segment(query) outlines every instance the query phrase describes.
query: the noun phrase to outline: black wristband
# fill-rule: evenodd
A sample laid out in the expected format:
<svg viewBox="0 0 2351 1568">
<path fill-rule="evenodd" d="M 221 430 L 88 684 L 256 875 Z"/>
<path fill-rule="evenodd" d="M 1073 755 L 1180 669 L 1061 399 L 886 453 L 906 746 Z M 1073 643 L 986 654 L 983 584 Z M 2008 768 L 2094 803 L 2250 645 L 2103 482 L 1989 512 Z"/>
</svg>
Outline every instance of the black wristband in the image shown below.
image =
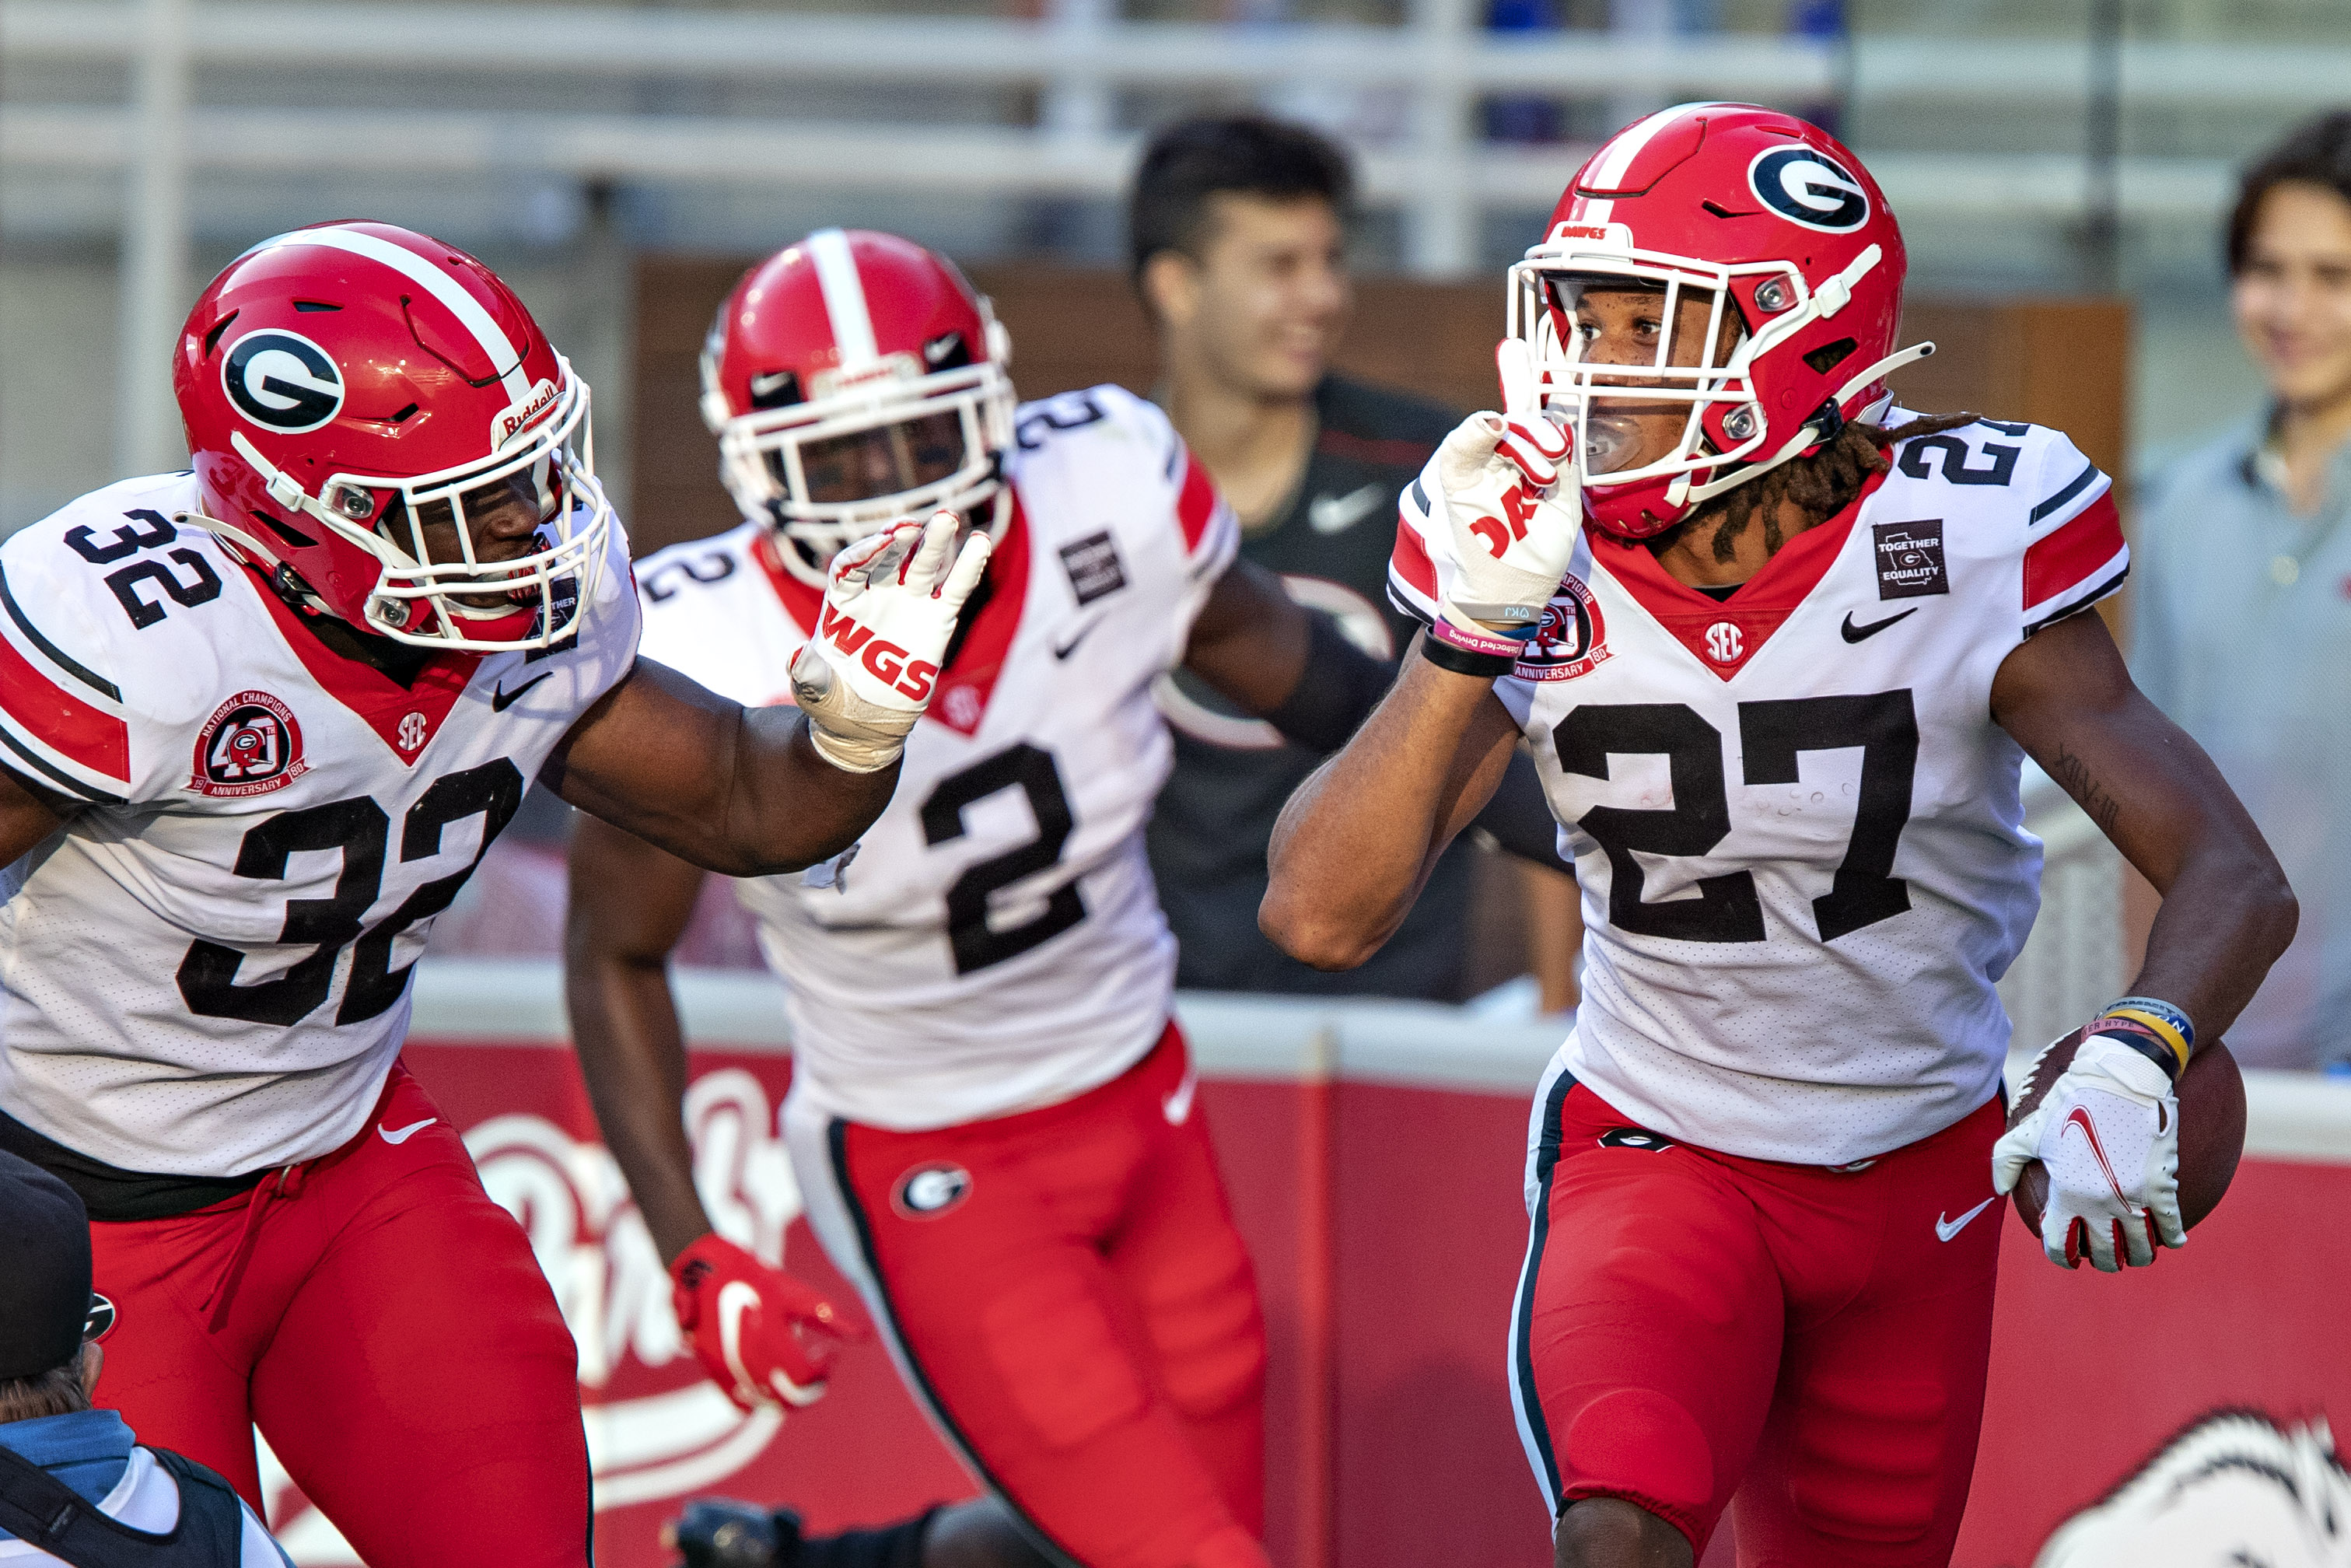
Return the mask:
<svg viewBox="0 0 2351 1568">
<path fill-rule="evenodd" d="M 2103 1016 L 2085 1028 L 2084 1044 L 2090 1038 L 2108 1038 L 2125 1045 L 2153 1061 L 2163 1071 L 2168 1080 L 2176 1082 L 2181 1071 L 2178 1058 L 2169 1046 L 2152 1031 L 2132 1021 Z"/>
<path fill-rule="evenodd" d="M 1421 656 L 1439 667 L 1460 674 L 1489 679 L 1510 674 L 1515 667 L 1515 660 L 1505 655 L 1482 653 L 1457 647 L 1432 635 L 1424 634 L 1420 642 Z"/>
<path fill-rule="evenodd" d="M 1349 641 L 1333 618 L 1321 611 L 1310 611 L 1308 655 L 1298 684 L 1279 707 L 1264 716 L 1292 745 L 1326 754 L 1343 746 L 1393 685 L 1396 666 L 1366 653 Z"/>
</svg>

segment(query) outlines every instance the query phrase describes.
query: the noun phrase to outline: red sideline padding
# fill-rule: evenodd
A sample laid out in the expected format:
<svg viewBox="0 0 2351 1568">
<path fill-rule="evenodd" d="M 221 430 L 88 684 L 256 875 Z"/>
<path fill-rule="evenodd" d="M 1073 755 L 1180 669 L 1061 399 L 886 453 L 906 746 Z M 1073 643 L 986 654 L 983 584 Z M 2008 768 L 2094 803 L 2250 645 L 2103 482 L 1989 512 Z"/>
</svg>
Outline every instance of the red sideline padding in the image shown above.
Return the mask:
<svg viewBox="0 0 2351 1568">
<path fill-rule="evenodd" d="M 1269 1547 L 1284 1568 L 1463 1563 L 1540 1568 L 1550 1561 L 1547 1521 L 1518 1444 L 1503 1375 L 1509 1301 L 1525 1236 L 1519 1179 L 1529 1092 L 1543 1031 L 1469 1023 L 1442 1010 L 1201 1000 L 1185 1006 L 1209 1080 L 1201 1093 L 1265 1297 L 1272 1360 L 1269 1389 Z M 785 1418 L 739 1416 L 677 1346 L 666 1282 L 601 1145 L 569 1052 L 559 1047 L 551 972 L 537 1002 L 471 1006 L 480 1043 L 453 1039 L 450 997 L 423 997 L 408 1061 L 466 1134 L 488 1186 L 523 1218 L 578 1337 L 599 1487 L 598 1558 L 606 1568 L 660 1564 L 654 1533 L 682 1496 L 714 1490 L 792 1504 L 820 1531 L 883 1521 L 972 1491 L 872 1344 L 846 1356 L 825 1402 Z M 2060 1271 L 2008 1217 L 1986 1423 L 1972 1504 L 1955 1560 L 1963 1568 L 2022 1568 L 2056 1521 L 2103 1492 L 2172 1431 L 2215 1405 L 2252 1405 L 2283 1419 L 2351 1409 L 2351 1373 L 2331 1303 L 2351 1271 L 2351 1140 L 2308 1113 L 2280 1133 L 2276 1094 L 2255 1083 L 2253 1148 L 2224 1207 L 2152 1271 L 2116 1277 Z M 695 1054 L 690 1119 L 705 1165 L 697 1179 L 745 1237 L 773 1237 L 798 1210 L 773 1122 L 789 1071 L 773 1034 L 688 998 L 689 1028 L 769 1038 Z M 287 1488 L 272 1509 L 298 1563 L 344 1563 L 323 1522 Z M 780 1230 L 785 1264 L 827 1290 L 846 1290 L 797 1219 Z M 763 981 L 726 982 L 755 1003 Z"/>
</svg>

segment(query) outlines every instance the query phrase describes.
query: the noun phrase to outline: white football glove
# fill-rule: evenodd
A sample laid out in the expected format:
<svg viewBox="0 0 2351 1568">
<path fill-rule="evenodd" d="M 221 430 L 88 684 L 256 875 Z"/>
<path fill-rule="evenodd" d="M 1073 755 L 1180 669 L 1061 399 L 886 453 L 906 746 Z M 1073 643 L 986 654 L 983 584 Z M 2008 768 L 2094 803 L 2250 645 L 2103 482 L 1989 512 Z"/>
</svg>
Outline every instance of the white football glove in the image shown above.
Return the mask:
<svg viewBox="0 0 2351 1568">
<path fill-rule="evenodd" d="M 852 772 L 875 772 L 897 761 L 906 737 L 925 710 L 962 606 L 978 582 L 987 561 L 991 540 L 976 531 L 949 567 L 948 559 L 962 523 L 956 514 L 942 509 L 925 523 L 908 517 L 838 552 L 831 564 L 818 629 L 789 666 L 795 700 L 809 720 L 814 747 L 832 765 Z"/>
<path fill-rule="evenodd" d="M 2174 1087 L 2158 1064 L 2117 1041 L 2092 1034 L 2080 1045 L 2068 1070 L 2053 1083 L 2038 1107 L 1994 1145 L 1992 1163 L 1993 1186 L 2003 1196 L 2013 1189 L 2030 1161 L 2041 1160 L 2050 1186 L 2040 1225 L 2044 1250 L 2053 1262 L 2074 1269 L 2085 1255 L 2103 1272 L 2154 1262 L 2156 1243 L 2178 1249 L 2187 1240 L 2178 1199 L 2179 1104 Z"/>
<path fill-rule="evenodd" d="M 1437 477 L 1457 571 L 1440 595 L 1441 639 L 1480 652 L 1510 652 L 1535 629 L 1567 570 L 1581 526 L 1580 495 L 1566 432 L 1539 411 L 1528 346 L 1511 338 L 1496 349 L 1506 410 L 1472 414 L 1446 437 L 1437 449 Z"/>
</svg>

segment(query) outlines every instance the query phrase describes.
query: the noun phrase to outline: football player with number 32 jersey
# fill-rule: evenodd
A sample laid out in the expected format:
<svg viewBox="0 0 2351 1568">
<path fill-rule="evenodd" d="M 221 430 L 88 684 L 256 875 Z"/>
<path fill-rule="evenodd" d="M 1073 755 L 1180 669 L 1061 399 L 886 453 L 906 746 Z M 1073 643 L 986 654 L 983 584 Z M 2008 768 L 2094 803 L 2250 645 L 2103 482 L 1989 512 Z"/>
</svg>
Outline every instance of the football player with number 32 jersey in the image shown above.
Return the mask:
<svg viewBox="0 0 2351 1568">
<path fill-rule="evenodd" d="M 1611 138 L 1576 173 L 1542 242 L 1510 271 L 1499 412 L 1474 415 L 1446 440 L 1402 504 L 1390 590 L 1425 625 L 1394 698 L 1286 810 L 1262 924 L 1301 958 L 1342 968 L 1375 945 L 1428 857 L 1453 836 L 1522 735 L 1533 748 L 1585 902 L 1583 1000 L 1534 1104 L 1525 1176 L 1531 1236 L 1512 1317 L 1510 1376 L 1522 1438 L 1549 1506 L 1561 1565 L 1693 1563 L 1733 1497 L 1741 1563 L 1924 1565 L 1948 1562 L 1972 1469 L 1990 1339 L 2001 1192 L 2033 1160 L 2095 1145 L 2091 1185 L 2054 1180 L 2043 1242 L 2058 1262 L 2142 1267 L 2184 1239 L 2176 1197 L 2179 1071 L 2236 1016 L 2292 932 L 2294 905 L 2273 858 L 2207 758 L 2133 688 L 2094 606 L 2121 587 L 2128 559 L 2107 479 L 2057 432 L 1966 413 L 1924 418 L 1896 408 L 1884 377 L 1931 349 L 1894 349 L 1906 255 L 1882 192 L 1847 149 L 1801 120 L 1750 106 L 1703 103 L 1658 112 Z M 2022 826 L 2019 768 L 2028 755 L 2050 771 L 2166 897 L 2132 991 L 2103 1013 L 2039 1114 L 2003 1136 L 2000 1078 L 2011 1032 L 1993 985 L 2020 950 L 2037 908 L 2041 845 Z"/>
<path fill-rule="evenodd" d="M 0 858 L 11 863 L 0 923 L 0 1144 L 73 1185 L 93 1219 L 96 1289 L 114 1305 L 106 1391 L 144 1436 L 217 1469 L 258 1510 L 255 1424 L 302 1490 L 375 1567 L 588 1563 L 588 1467 L 570 1338 L 520 1228 L 484 1193 L 459 1135 L 399 1062 L 413 965 L 431 930 L 538 778 L 577 804 L 714 870 L 771 873 L 824 861 L 855 840 L 886 803 L 924 695 L 823 646 L 792 668 L 801 714 L 746 708 L 636 657 L 640 622 L 625 539 L 593 475 L 587 392 L 512 292 L 480 263 L 426 236 L 378 223 L 336 223 L 282 234 L 240 256 L 198 298 L 172 357 L 193 472 L 126 480 L 84 497 L 0 547 Z M 937 662 L 987 555 L 980 540 L 949 571 L 952 529 L 901 527 L 835 559 L 822 612 L 911 668 Z"/>
<path fill-rule="evenodd" d="M 1172 756 L 1151 685 L 1181 665 L 1309 747 L 1336 747 L 1387 688 L 1392 674 L 1236 554 L 1236 521 L 1161 413 L 1113 385 L 1015 408 L 1003 330 L 951 262 L 886 234 L 820 230 L 752 270 L 722 308 L 704 356 L 705 405 L 744 525 L 640 562 L 646 653 L 749 705 L 787 702 L 799 649 L 860 642 L 821 602 L 825 564 L 896 516 L 935 507 L 998 542 L 947 656 L 902 677 L 931 693 L 894 803 L 851 851 L 804 873 L 742 883 L 771 966 L 787 980 L 795 1066 L 782 1128 L 816 1235 L 880 1321 L 909 1384 L 993 1498 L 872 1534 L 802 1540 L 789 1516 L 717 1502 L 696 1504 L 678 1531 L 690 1562 L 745 1563 L 749 1535 L 775 1564 L 1081 1562 L 1101 1568 L 1237 1568 L 1263 1563 L 1262 1324 L 1251 1270 L 1217 1176 L 1186 1048 L 1170 1016 L 1176 946 L 1155 898 L 1141 831 Z M 685 1062 L 662 962 L 683 931 L 702 878 L 693 866 L 618 831 L 585 822 L 573 841 L 570 995 L 577 1038 L 605 1133 L 676 1280 L 680 1315 L 709 1370 L 740 1402 L 804 1403 L 819 1395 L 831 1350 L 810 1291 L 715 1233 L 695 1190 L 679 1107 Z"/>
</svg>

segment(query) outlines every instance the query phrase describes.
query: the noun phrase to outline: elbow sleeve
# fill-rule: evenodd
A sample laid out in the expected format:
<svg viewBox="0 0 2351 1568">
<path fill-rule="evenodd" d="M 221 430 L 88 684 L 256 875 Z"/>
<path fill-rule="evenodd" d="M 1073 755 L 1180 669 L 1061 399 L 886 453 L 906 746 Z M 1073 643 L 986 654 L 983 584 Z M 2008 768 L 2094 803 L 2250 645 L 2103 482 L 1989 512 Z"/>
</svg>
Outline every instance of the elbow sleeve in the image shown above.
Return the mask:
<svg viewBox="0 0 2351 1568">
<path fill-rule="evenodd" d="M 1293 745 L 1327 755 L 1342 747 L 1384 695 L 1396 676 L 1396 664 L 1374 658 L 1348 640 L 1331 616 L 1318 611 L 1309 612 L 1309 650 L 1297 685 L 1277 709 L 1263 716 Z"/>
</svg>

